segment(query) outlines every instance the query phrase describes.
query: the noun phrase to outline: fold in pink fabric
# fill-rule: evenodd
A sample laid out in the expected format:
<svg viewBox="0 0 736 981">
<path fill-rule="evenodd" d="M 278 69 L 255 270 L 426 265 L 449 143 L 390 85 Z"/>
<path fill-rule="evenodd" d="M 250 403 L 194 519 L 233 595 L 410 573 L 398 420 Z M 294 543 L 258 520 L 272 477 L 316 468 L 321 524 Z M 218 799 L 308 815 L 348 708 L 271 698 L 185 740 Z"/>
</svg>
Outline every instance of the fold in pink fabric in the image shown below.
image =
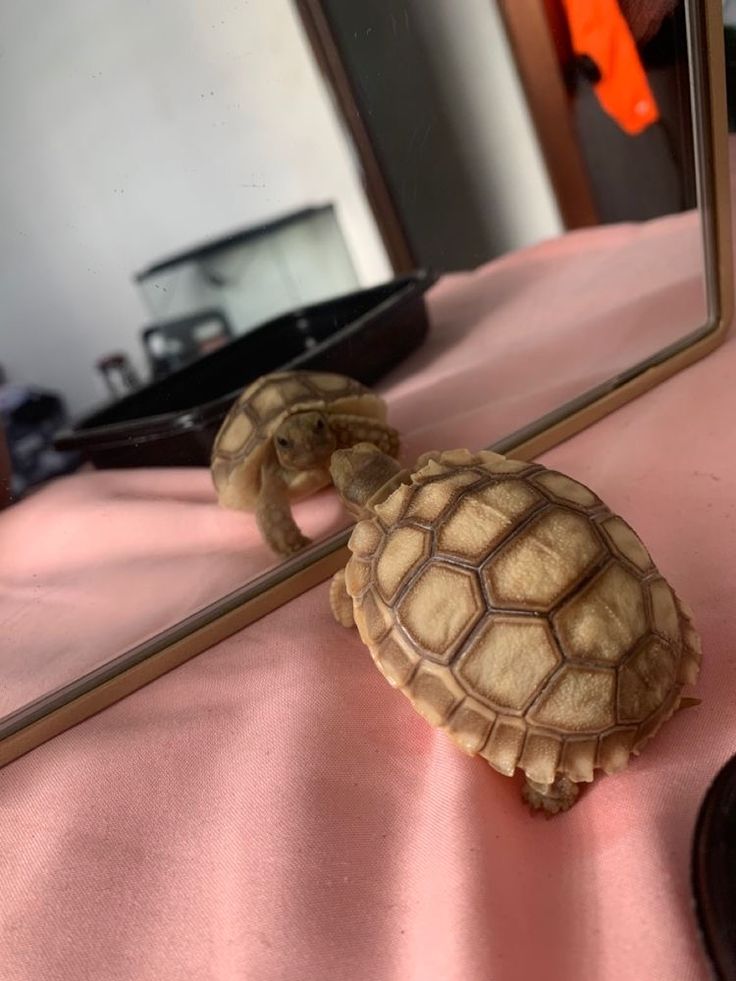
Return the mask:
<svg viewBox="0 0 736 981">
<path fill-rule="evenodd" d="M 692 607 L 705 649 L 698 707 L 678 714 L 624 774 L 598 779 L 569 813 L 547 821 L 530 815 L 521 804 L 519 783 L 466 756 L 414 713 L 406 699 L 386 686 L 356 635 L 333 622 L 325 583 L 0 772 L 0 943 L 3 981 L 189 981 L 355 979 L 362 981 L 526 981 L 538 977 L 571 981 L 705 981 L 707 971 L 694 923 L 688 880 L 689 848 L 698 804 L 711 778 L 736 747 L 734 621 L 731 614 L 736 534 L 736 464 L 730 449 L 735 410 L 736 343 L 729 341 L 721 350 L 546 455 L 542 461 L 586 482 L 640 532 L 664 574 Z M 83 644 L 92 630 L 100 641 L 121 622 L 142 633 L 151 628 L 154 604 L 140 603 L 145 590 L 156 592 L 166 616 L 175 615 L 177 586 L 185 604 L 200 601 L 207 587 L 196 582 L 235 556 L 238 527 L 210 518 L 204 474 L 87 475 L 74 480 L 94 482 L 81 515 L 70 505 L 66 529 L 14 566 L 14 589 L 32 589 L 33 560 L 55 561 L 56 606 L 46 596 L 2 621 L 6 645 L 54 637 L 53 621 L 74 629 L 65 603 L 86 596 L 85 617 L 74 635 Z M 524 391 L 528 378 L 549 382 L 544 400 L 569 390 L 568 359 L 530 369 L 520 362 L 507 379 L 488 356 L 484 406 L 472 400 L 462 379 L 473 376 L 477 399 L 484 384 L 476 346 L 459 332 L 454 354 L 468 360 L 452 385 L 434 362 L 434 401 L 407 369 L 394 380 L 392 409 L 419 444 L 422 420 L 444 444 L 478 445 L 494 436 L 497 391 Z M 457 323 L 478 301 L 476 287 L 494 282 L 490 268 L 446 284 L 435 302 L 435 330 L 442 330 L 442 310 Z M 132 517 L 110 558 L 112 580 L 97 556 L 96 579 L 83 574 L 94 548 L 83 531 L 127 510 Z M 522 257 L 504 260 L 517 285 L 492 301 L 520 312 L 542 273 L 532 250 L 526 275 Z M 162 525 L 154 555 L 148 539 L 124 539 L 148 507 Z M 1 547 L 19 547 L 22 524 L 10 511 Z M 203 537 L 183 526 L 196 508 L 203 508 Z M 584 358 L 586 382 L 611 365 Z M 51 508 L 40 493 L 28 506 Z M 332 507 L 328 494 L 309 508 Z M 219 542 L 224 555 L 203 555 Z"/>
</svg>

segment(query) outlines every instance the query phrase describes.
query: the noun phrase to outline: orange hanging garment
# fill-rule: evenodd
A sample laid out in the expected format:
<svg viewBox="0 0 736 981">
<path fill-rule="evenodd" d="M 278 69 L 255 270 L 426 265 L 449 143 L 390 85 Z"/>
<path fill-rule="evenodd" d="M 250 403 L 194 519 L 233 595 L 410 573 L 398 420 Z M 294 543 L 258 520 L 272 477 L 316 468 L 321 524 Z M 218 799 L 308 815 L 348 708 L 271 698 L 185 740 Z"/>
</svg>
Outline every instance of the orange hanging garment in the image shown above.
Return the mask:
<svg viewBox="0 0 736 981">
<path fill-rule="evenodd" d="M 573 50 L 577 56 L 588 56 L 596 65 L 601 77 L 594 85 L 594 91 L 602 107 L 627 134 L 637 135 L 660 118 L 658 107 L 640 59 L 634 39 L 616 0 L 561 0 L 567 17 Z"/>
</svg>

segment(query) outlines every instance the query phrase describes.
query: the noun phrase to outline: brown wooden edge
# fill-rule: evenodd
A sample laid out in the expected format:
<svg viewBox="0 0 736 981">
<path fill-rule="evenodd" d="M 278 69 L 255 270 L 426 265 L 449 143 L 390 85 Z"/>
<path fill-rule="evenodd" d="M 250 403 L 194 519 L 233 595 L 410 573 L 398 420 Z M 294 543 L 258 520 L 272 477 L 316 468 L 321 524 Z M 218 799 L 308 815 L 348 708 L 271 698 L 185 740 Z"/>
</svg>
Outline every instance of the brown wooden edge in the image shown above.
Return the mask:
<svg viewBox="0 0 736 981">
<path fill-rule="evenodd" d="M 712 213 L 715 267 L 717 274 L 718 321 L 709 333 L 691 345 L 578 410 L 547 425 L 545 430 L 503 445 L 503 451 L 523 459 L 530 459 L 552 448 L 711 352 L 725 339 L 733 313 L 733 271 L 731 250 L 728 158 L 723 42 L 719 0 L 707 0 L 703 13 L 704 40 L 709 64 L 704 95 L 710 152 L 705 162 L 705 179 L 713 189 Z M 0 740 L 0 766 L 7 764 L 69 728 L 100 711 L 327 579 L 347 562 L 347 548 L 343 545 L 237 607 L 221 615 L 88 692 L 73 699 L 37 721 Z"/>
<path fill-rule="evenodd" d="M 539 144 L 563 223 L 567 229 L 596 225 L 599 221 L 590 183 L 573 125 L 568 96 L 560 69 L 556 47 L 551 36 L 544 0 L 496 0 L 506 31 Z"/>
<path fill-rule="evenodd" d="M 417 264 L 382 168 L 377 158 L 371 137 L 362 119 L 351 83 L 320 0 L 295 0 L 295 4 L 322 75 L 333 95 L 336 105 L 349 132 L 362 168 L 361 176 L 365 192 L 394 271 L 401 274 L 415 269 Z"/>
</svg>

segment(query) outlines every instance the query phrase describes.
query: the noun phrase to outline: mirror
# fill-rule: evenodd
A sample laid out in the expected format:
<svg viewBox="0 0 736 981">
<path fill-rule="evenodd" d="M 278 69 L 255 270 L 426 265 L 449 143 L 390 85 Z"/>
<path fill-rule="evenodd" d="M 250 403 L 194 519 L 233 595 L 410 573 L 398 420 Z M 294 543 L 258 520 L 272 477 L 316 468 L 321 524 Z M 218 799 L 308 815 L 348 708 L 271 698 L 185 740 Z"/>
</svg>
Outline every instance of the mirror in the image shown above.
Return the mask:
<svg viewBox="0 0 736 981">
<path fill-rule="evenodd" d="M 718 195 L 706 37 L 719 15 L 718 6 L 679 2 L 623 3 L 604 29 L 621 59 L 610 61 L 572 4 L 519 0 L 366 5 L 340 0 L 261 0 L 183 4 L 162 0 L 142 13 L 119 0 L 63 0 L 51 8 L 17 0 L 0 11 L 4 47 L 0 79 L 13 98 L 6 108 L 2 183 L 3 319 L 0 398 L 12 500 L 0 516 L 0 605 L 4 635 L 0 704 L 0 738 L 161 648 L 160 634 L 177 641 L 224 612 L 336 553 L 349 519 L 329 488 L 294 506 L 298 524 L 317 544 L 287 563 L 264 546 L 251 514 L 218 508 L 207 462 L 214 434 L 233 398 L 266 365 L 340 369 L 370 382 L 387 403 L 389 422 L 401 432 L 406 461 L 437 447 L 516 447 L 597 407 L 653 371 L 719 336 L 724 325 L 723 230 L 714 217 Z"/>
</svg>

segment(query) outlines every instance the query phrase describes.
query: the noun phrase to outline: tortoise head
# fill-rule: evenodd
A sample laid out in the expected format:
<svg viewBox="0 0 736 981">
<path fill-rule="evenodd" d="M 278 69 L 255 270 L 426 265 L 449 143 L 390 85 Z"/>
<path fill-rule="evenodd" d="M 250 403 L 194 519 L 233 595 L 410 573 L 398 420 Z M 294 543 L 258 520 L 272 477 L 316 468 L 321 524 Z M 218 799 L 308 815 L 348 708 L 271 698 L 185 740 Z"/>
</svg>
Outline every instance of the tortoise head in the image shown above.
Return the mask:
<svg viewBox="0 0 736 981">
<path fill-rule="evenodd" d="M 370 505 L 377 504 L 391 493 L 397 485 L 397 478 L 402 472 L 401 463 L 378 450 L 372 443 L 357 443 L 351 448 L 338 450 L 332 454 L 330 469 L 333 482 L 348 510 L 358 518 L 366 517 L 370 512 Z"/>
<path fill-rule="evenodd" d="M 309 470 L 328 466 L 330 458 L 336 446 L 336 440 L 325 413 L 317 411 L 300 411 L 287 416 L 276 429 L 273 435 L 274 447 L 281 466 L 290 470 Z"/>
</svg>

